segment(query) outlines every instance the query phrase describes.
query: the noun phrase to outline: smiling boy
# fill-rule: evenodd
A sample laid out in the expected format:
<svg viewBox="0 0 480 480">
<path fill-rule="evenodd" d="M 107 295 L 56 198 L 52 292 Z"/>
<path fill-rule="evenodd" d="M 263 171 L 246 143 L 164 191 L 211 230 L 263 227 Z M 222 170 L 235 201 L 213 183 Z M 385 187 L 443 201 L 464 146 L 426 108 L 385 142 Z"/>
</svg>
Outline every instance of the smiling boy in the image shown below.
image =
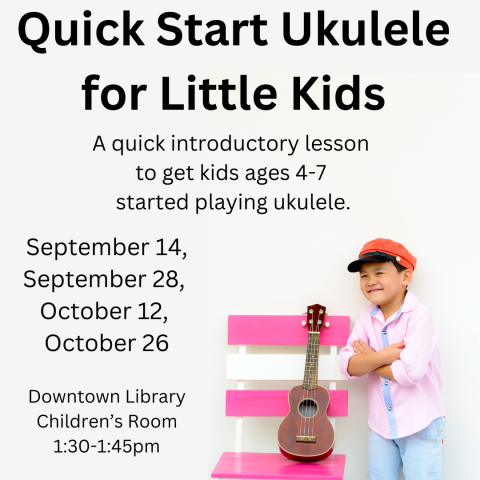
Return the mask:
<svg viewBox="0 0 480 480">
<path fill-rule="evenodd" d="M 444 411 L 441 391 L 440 356 L 437 342 L 438 333 L 428 311 L 407 288 L 412 279 L 417 260 L 403 245 L 388 239 L 377 239 L 365 244 L 358 259 L 348 265 L 349 272 L 360 272 L 360 289 L 371 304 L 364 309 L 340 355 L 340 366 L 343 374 L 352 379 L 368 374 L 369 425 L 371 429 L 368 444 L 368 480 L 397 480 L 402 466 L 406 480 L 440 480 L 444 421 Z"/>
</svg>

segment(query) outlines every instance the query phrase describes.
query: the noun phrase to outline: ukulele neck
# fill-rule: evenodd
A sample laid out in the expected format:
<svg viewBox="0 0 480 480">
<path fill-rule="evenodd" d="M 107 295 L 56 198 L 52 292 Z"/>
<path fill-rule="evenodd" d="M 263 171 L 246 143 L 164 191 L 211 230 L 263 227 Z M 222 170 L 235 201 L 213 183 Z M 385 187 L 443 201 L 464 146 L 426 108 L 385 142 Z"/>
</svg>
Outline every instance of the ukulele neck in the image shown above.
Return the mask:
<svg viewBox="0 0 480 480">
<path fill-rule="evenodd" d="M 308 390 L 312 390 L 317 389 L 318 383 L 318 370 L 319 348 L 319 338 L 320 332 L 313 332 L 309 332 L 307 350 L 305 366 L 304 378 L 303 383 L 303 388 Z"/>
</svg>

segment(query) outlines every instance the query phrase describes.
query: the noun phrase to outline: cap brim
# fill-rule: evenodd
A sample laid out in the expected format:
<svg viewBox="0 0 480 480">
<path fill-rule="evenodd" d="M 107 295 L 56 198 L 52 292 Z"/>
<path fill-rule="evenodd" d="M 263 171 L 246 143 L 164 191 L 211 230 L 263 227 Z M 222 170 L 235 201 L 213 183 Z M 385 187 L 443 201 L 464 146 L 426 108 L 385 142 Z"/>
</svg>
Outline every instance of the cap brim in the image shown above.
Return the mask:
<svg viewBox="0 0 480 480">
<path fill-rule="evenodd" d="M 348 265 L 348 271 L 353 273 L 355 272 L 359 272 L 362 264 L 366 262 L 382 262 L 382 263 L 390 261 L 389 259 L 384 258 L 380 258 L 377 256 L 372 256 L 370 257 L 364 257 L 360 259 L 358 259 L 352 262 Z"/>
</svg>

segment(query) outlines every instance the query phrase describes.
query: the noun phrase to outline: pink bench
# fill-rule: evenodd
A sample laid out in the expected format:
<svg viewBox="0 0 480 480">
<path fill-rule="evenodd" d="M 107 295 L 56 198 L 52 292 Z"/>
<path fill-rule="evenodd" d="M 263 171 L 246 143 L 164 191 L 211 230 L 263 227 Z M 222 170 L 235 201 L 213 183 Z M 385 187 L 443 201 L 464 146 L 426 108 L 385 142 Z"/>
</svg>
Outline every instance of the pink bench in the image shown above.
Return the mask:
<svg viewBox="0 0 480 480">
<path fill-rule="evenodd" d="M 335 453 L 322 462 L 306 463 L 293 462 L 287 459 L 280 453 L 250 453 L 242 452 L 243 417 L 270 416 L 284 417 L 288 412 L 288 390 L 244 390 L 244 382 L 248 380 L 266 381 L 271 380 L 293 380 L 302 382 L 304 373 L 305 355 L 287 354 L 247 354 L 246 345 L 307 345 L 308 329 L 301 324 L 306 320 L 306 315 L 288 316 L 235 316 L 229 316 L 228 331 L 228 345 L 239 345 L 239 354 L 227 355 L 227 380 L 238 380 L 238 390 L 227 390 L 226 395 L 226 416 L 236 417 L 236 433 L 235 452 L 224 452 L 211 475 L 216 478 L 315 480 L 325 479 L 334 480 L 343 480 L 346 459 L 345 455 Z M 330 345 L 330 355 L 320 355 L 318 380 L 329 380 L 330 403 L 327 414 L 335 429 L 335 417 L 348 416 L 348 391 L 336 390 L 336 381 L 347 379 L 340 373 L 337 346 L 346 344 L 349 333 L 349 317 L 343 316 L 326 317 L 330 326 L 323 328 L 320 338 L 320 345 Z M 272 444 L 276 445 L 276 437 L 272 435 Z"/>
</svg>

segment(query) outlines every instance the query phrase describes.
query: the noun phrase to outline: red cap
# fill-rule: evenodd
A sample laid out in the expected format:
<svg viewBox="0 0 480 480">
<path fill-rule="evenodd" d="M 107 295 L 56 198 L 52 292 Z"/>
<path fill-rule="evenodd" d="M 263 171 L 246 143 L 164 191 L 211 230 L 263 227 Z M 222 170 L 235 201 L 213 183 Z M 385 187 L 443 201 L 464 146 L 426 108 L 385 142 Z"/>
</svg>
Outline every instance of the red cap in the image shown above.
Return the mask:
<svg viewBox="0 0 480 480">
<path fill-rule="evenodd" d="M 379 238 L 366 243 L 363 247 L 359 255 L 359 259 L 349 264 L 348 271 L 353 272 L 359 272 L 361 265 L 365 262 L 380 262 L 393 261 L 413 271 L 414 271 L 416 265 L 417 259 L 401 244 L 388 239 Z"/>
</svg>

